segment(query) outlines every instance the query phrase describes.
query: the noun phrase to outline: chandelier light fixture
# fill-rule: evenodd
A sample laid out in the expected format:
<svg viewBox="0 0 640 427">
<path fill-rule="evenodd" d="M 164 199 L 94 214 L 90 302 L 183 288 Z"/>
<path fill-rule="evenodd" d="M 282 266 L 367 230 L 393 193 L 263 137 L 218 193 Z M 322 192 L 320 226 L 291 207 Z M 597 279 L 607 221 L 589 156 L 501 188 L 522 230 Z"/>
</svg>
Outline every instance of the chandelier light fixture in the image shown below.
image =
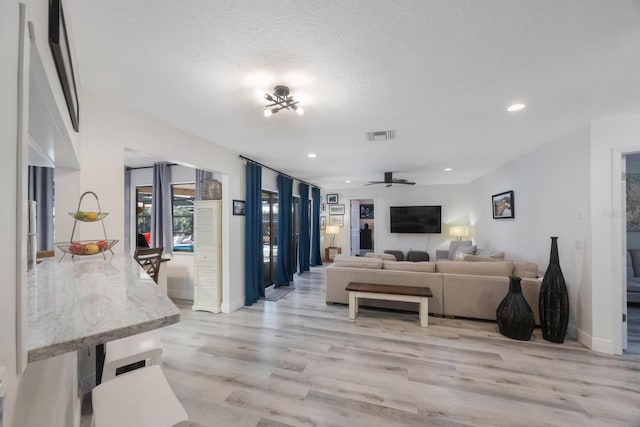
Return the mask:
<svg viewBox="0 0 640 427">
<path fill-rule="evenodd" d="M 283 109 L 292 110 L 300 115 L 304 115 L 304 109 L 299 105 L 299 101 L 295 100 L 293 96 L 290 93 L 289 87 L 280 85 L 274 87 L 274 94 L 265 94 L 265 99 L 270 102 L 265 106 L 266 108 L 263 113 L 265 117 L 269 117 L 274 114 Z"/>
</svg>

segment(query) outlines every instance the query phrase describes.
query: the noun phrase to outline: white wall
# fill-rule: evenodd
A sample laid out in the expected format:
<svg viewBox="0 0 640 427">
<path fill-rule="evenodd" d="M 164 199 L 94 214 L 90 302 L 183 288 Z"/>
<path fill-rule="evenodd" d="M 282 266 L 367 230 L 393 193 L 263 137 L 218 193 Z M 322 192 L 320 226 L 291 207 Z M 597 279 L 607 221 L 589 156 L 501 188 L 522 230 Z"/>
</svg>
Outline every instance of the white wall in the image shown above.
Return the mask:
<svg viewBox="0 0 640 427">
<path fill-rule="evenodd" d="M 621 324 L 622 302 L 622 289 L 626 287 L 626 274 L 624 264 L 626 257 L 623 241 L 623 234 L 626 227 L 626 218 L 621 209 L 620 199 L 623 195 L 620 176 L 621 152 L 640 152 L 640 115 L 605 119 L 593 122 L 591 128 L 591 200 L 592 224 L 591 228 L 592 246 L 591 251 L 594 262 L 592 270 L 593 292 L 593 301 L 598 301 L 598 310 L 593 311 L 593 348 L 605 352 L 621 353 L 622 331 Z"/>
<path fill-rule="evenodd" d="M 542 272 L 548 267 L 550 250 L 550 236 L 559 236 L 558 243 L 561 267 L 568 287 L 570 300 L 570 335 L 582 334 L 582 339 L 591 334 L 591 305 L 590 248 L 589 147 L 590 140 L 589 126 L 553 141 L 518 159 L 478 179 L 471 184 L 472 205 L 471 216 L 479 246 L 506 252 L 507 259 L 535 261 Z M 514 219 L 493 220 L 492 216 L 491 195 L 510 190 L 514 191 Z"/>
<path fill-rule="evenodd" d="M 244 216 L 232 216 L 231 199 L 245 199 L 245 172 L 244 163 L 236 153 L 126 108 L 122 106 L 86 92 L 82 92 L 83 115 L 81 191 L 94 190 L 99 196 L 104 210 L 116 213 L 124 212 L 124 149 L 128 148 L 141 153 L 148 153 L 168 161 L 206 170 L 216 171 L 222 175 L 223 191 L 223 205 L 228 207 L 223 210 L 223 311 L 230 312 L 244 305 Z M 107 232 L 120 241 L 124 238 L 124 217 L 120 214 L 111 214 L 106 219 Z M 116 245 L 114 250 L 121 253 L 124 249 L 124 245 Z"/>
<path fill-rule="evenodd" d="M 18 76 L 19 1 L 8 0 L 0 2 L 0 50 L 2 57 L 0 64 L 0 142 L 0 170 L 2 170 L 3 184 L 0 188 L 0 198 L 5 202 L 0 205 L 0 231 L 6 248 L 16 248 L 16 182 L 17 130 L 17 95 L 16 84 Z M 11 250 L 4 250 L 0 260 L 0 271 L 2 271 L 4 285 L 0 287 L 0 366 L 5 366 L 8 389 L 5 405 L 5 424 L 9 425 L 13 417 L 18 379 L 16 373 L 16 252 Z"/>
<path fill-rule="evenodd" d="M 388 250 L 401 250 L 406 253 L 410 249 L 428 251 L 431 259 L 435 259 L 435 250 L 448 248 L 451 240 L 448 234 L 448 227 L 452 225 L 468 225 L 470 221 L 469 213 L 471 205 L 469 189 L 469 185 L 447 185 L 416 186 L 395 185 L 388 188 L 384 186 L 367 186 L 342 189 L 322 189 L 322 203 L 326 203 L 326 194 L 338 193 L 338 204 L 345 204 L 344 227 L 340 227 L 340 233 L 336 237 L 336 246 L 342 247 L 342 252 L 348 254 L 350 246 L 350 199 L 368 199 L 373 200 L 374 208 L 373 228 L 375 232 L 375 252 L 382 252 Z M 406 234 L 390 233 L 389 212 L 389 207 L 405 205 L 442 205 L 442 234 Z M 324 254 L 324 247 L 328 245 L 328 239 L 323 238 L 321 245 Z M 328 204 L 326 210 L 321 216 L 326 216 L 329 225 Z M 360 222 L 359 216 L 353 220 Z"/>
<path fill-rule="evenodd" d="M 16 374 L 16 287 L 16 251 L 5 251 L 0 259 L 0 266 L 6 286 L 0 286 L 0 366 L 7 366 L 6 379 L 8 387 L 5 403 L 4 425 L 14 427 L 77 425 L 79 421 L 79 401 L 75 394 L 77 381 L 75 353 L 29 365 L 21 375 Z M 0 1 L 0 50 L 2 57 L 0 64 L 0 141 L 0 168 L 3 178 L 0 195 L 5 202 L 0 207 L 0 224 L 3 241 L 6 247 L 15 247 L 16 202 L 16 191 L 17 91 L 19 2 L 14 0 Z M 71 126 L 60 84 L 48 44 L 48 0 L 32 0 L 27 2 L 27 19 L 34 24 L 37 48 L 40 53 L 47 77 L 68 132 Z M 70 132 L 74 149 L 78 149 L 79 139 L 78 134 Z M 73 40 L 71 40 L 71 51 L 74 58 Z"/>
</svg>

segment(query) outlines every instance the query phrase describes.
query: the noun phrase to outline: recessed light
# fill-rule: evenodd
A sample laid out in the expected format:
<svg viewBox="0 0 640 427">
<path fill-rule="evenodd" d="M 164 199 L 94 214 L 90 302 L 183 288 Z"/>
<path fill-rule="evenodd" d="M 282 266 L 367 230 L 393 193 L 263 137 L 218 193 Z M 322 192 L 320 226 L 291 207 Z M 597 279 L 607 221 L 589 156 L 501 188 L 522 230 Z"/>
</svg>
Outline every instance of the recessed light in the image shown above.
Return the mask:
<svg viewBox="0 0 640 427">
<path fill-rule="evenodd" d="M 453 170 L 452 168 L 445 168 L 444 170 L 445 172 L 449 172 Z"/>
<path fill-rule="evenodd" d="M 350 182 L 351 184 L 351 180 L 345 180 L 345 183 L 349 184 Z"/>
<path fill-rule="evenodd" d="M 508 112 L 514 112 L 519 111 L 525 108 L 527 106 L 524 104 L 520 103 L 517 103 L 510 105 L 507 109 Z"/>
<path fill-rule="evenodd" d="M 310 158 L 315 158 L 318 156 L 314 153 L 309 153 L 307 157 Z"/>
</svg>

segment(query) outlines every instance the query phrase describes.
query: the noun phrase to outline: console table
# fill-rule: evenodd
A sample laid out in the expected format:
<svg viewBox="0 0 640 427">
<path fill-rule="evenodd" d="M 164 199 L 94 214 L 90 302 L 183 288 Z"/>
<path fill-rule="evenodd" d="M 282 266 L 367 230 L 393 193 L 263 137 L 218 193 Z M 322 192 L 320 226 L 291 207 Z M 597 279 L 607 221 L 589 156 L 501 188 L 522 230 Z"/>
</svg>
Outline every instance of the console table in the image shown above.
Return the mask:
<svg viewBox="0 0 640 427">
<path fill-rule="evenodd" d="M 340 254 L 341 254 L 341 247 L 326 247 L 325 250 L 325 261 L 333 261 L 335 255 Z"/>
</svg>

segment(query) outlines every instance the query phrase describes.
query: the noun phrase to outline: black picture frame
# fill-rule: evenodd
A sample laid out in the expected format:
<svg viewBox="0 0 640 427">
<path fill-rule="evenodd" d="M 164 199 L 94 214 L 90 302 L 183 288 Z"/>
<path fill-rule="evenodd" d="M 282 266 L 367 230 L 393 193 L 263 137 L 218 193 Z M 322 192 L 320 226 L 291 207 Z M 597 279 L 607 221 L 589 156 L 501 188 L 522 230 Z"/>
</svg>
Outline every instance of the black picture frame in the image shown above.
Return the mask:
<svg viewBox="0 0 640 427">
<path fill-rule="evenodd" d="M 360 207 L 360 219 L 374 219 L 374 205 L 372 204 L 361 204 Z"/>
<path fill-rule="evenodd" d="M 68 37 L 61 0 L 50 0 L 49 5 L 49 44 L 60 81 L 69 112 L 73 130 L 79 132 L 79 106 L 77 90 L 69 46 Z"/>
<path fill-rule="evenodd" d="M 327 199 L 327 204 L 337 204 L 338 202 L 338 194 L 328 194 L 326 195 Z"/>
<path fill-rule="evenodd" d="M 514 195 L 514 191 L 510 190 L 505 192 L 492 195 L 492 207 L 493 219 L 511 219 L 515 218 L 515 210 Z"/>
<path fill-rule="evenodd" d="M 237 215 L 244 216 L 246 215 L 246 202 L 242 200 L 233 200 L 233 215 Z"/>
</svg>

